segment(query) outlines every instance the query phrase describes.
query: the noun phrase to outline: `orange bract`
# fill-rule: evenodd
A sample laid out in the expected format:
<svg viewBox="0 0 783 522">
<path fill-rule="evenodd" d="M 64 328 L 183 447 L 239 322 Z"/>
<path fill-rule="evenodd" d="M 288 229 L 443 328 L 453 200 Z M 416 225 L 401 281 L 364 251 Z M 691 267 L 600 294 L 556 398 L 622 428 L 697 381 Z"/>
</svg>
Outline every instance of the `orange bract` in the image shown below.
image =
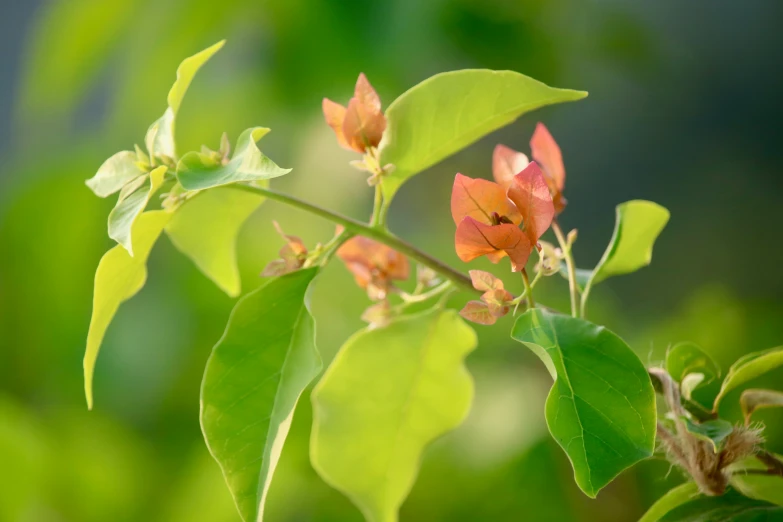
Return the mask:
<svg viewBox="0 0 783 522">
<path fill-rule="evenodd" d="M 506 190 L 512 184 L 514 176 L 523 170 L 530 163 L 528 157 L 524 154 L 501 144 L 495 147 L 493 154 L 493 162 L 492 167 L 494 180 Z"/>
<path fill-rule="evenodd" d="M 380 142 L 386 126 L 386 119 L 382 112 L 380 99 L 364 74 L 360 74 L 355 87 L 354 97 L 349 101 L 347 108 L 324 97 L 322 105 L 326 121 L 334 130 L 340 145 L 347 149 L 363 153 L 370 147 L 375 148 Z"/>
<path fill-rule="evenodd" d="M 480 301 L 469 301 L 459 314 L 464 318 L 475 323 L 487 325 L 494 324 L 498 318 L 508 314 L 514 298 L 512 294 L 505 290 L 503 281 L 488 272 L 477 270 L 470 270 L 470 275 L 473 286 L 478 290 L 484 292 Z"/>
<path fill-rule="evenodd" d="M 562 194 L 565 186 L 565 172 L 561 150 L 556 142 L 546 127 L 543 123 L 538 123 L 530 142 L 531 151 L 533 159 L 540 164 L 545 174 L 546 181 L 552 196 L 556 212 L 559 214 L 565 207 L 567 203 Z"/>
<path fill-rule="evenodd" d="M 545 179 L 541 170 L 535 162 L 531 163 L 515 176 L 508 190 L 508 197 L 514 203 L 521 213 L 525 233 L 532 244 L 536 244 L 538 240 L 550 226 L 555 214 L 555 209 L 553 205 L 553 200 Z"/>
<path fill-rule="evenodd" d="M 488 225 L 497 224 L 493 218 L 493 213 L 497 214 L 498 218 L 507 217 L 505 222 L 517 225 L 521 222 L 521 215 L 515 206 L 508 198 L 504 188 L 497 184 L 487 180 L 470 178 L 458 173 L 455 178 L 451 199 L 451 210 L 454 221 L 457 225 L 466 217 L 470 217 L 480 222 Z"/>
<path fill-rule="evenodd" d="M 463 261 L 467 262 L 486 254 L 492 263 L 497 263 L 507 254 L 511 260 L 513 271 L 522 271 L 532 250 L 532 244 L 526 235 L 519 229 L 517 225 L 504 223 L 496 225 L 488 225 L 480 222 L 471 217 L 465 217 L 458 225 L 455 236 L 455 246 L 458 257 Z"/>
<path fill-rule="evenodd" d="M 367 291 L 372 299 L 384 299 L 388 291 L 392 280 L 408 280 L 410 268 L 407 258 L 403 255 L 387 246 L 365 237 L 357 236 L 345 242 L 337 251 L 337 255 L 352 273 L 358 285 Z"/>
</svg>

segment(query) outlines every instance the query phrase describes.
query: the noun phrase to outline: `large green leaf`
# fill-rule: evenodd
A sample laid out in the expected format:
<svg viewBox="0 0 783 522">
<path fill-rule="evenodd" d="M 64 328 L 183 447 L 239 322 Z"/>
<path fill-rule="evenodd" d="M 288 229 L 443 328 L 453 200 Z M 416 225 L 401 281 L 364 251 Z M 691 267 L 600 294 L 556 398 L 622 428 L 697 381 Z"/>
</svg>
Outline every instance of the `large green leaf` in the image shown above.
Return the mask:
<svg viewBox="0 0 783 522">
<path fill-rule="evenodd" d="M 101 166 L 98 171 L 93 177 L 86 181 L 86 185 L 99 197 L 106 197 L 121 190 L 127 184 L 146 173 L 138 166 L 138 158 L 136 152 L 126 151 L 121 151 L 108 158 Z"/>
<path fill-rule="evenodd" d="M 653 504 L 644 515 L 640 518 L 638 522 L 657 522 L 666 514 L 676 508 L 700 496 L 701 494 L 697 485 L 693 482 L 688 482 L 670 490 Z"/>
<path fill-rule="evenodd" d="M 161 166 L 150 172 L 148 176 L 139 179 L 140 183 L 138 185 L 134 182 L 125 186 L 121 192 L 117 204 L 108 216 L 108 235 L 127 250 L 130 255 L 134 256 L 132 230 L 135 222 L 143 212 L 152 196 L 156 192 L 163 182 L 167 167 Z"/>
<path fill-rule="evenodd" d="M 616 222 L 614 232 L 609 245 L 603 256 L 594 270 L 588 286 L 594 285 L 612 276 L 630 273 L 650 264 L 652 257 L 652 250 L 654 242 L 669 220 L 670 214 L 667 209 L 653 202 L 641 200 L 633 200 L 621 204 L 616 207 Z"/>
<path fill-rule="evenodd" d="M 211 279 L 224 291 L 232 297 L 239 295 L 241 288 L 236 258 L 236 240 L 241 227 L 247 219 L 265 199 L 260 195 L 225 187 L 221 187 L 199 193 L 187 201 L 177 209 L 165 230 L 175 246 L 183 253 L 194 261 L 200 270 Z"/>
<path fill-rule="evenodd" d="M 730 491 L 724 495 L 715 497 L 700 497 L 674 509 L 661 518 L 659 522 L 770 522 L 783 520 L 783 507 L 766 502 L 748 498 L 734 491 Z"/>
<path fill-rule="evenodd" d="M 730 482 L 732 486 L 746 496 L 754 499 L 766 501 L 783 507 L 783 477 L 776 475 L 766 475 L 747 472 L 754 469 L 755 472 L 766 470 L 767 466 L 755 457 L 750 457 L 735 464 L 730 467 L 731 477 Z M 778 455 L 777 458 L 783 462 L 783 457 Z"/>
<path fill-rule="evenodd" d="M 635 463 L 652 455 L 655 440 L 656 418 L 654 390 L 644 365 L 623 340 L 608 330 L 583 320 L 532 308 L 518 318 L 512 331 L 512 337 L 525 345 L 540 357 L 555 380 L 546 403 L 546 418 L 550 432 L 567 454 L 573 466 L 577 484 L 588 496 L 593 497 L 621 472 Z"/>
<path fill-rule="evenodd" d="M 177 177 L 184 188 L 188 190 L 199 190 L 239 182 L 264 180 L 281 176 L 287 173 L 292 169 L 283 169 L 278 166 L 258 149 L 256 142 L 269 132 L 268 128 L 256 127 L 246 130 L 239 136 L 232 159 L 224 165 L 208 154 L 194 151 L 187 154 L 179 161 L 177 169 Z"/>
<path fill-rule="evenodd" d="M 311 460 L 314 467 L 325 481 L 348 496 L 361 510 L 369 522 L 394 522 L 398 520 L 398 510 L 415 482 L 423 450 L 431 441 L 459 425 L 468 413 L 473 395 L 473 382 L 464 364 L 464 357 L 476 347 L 476 334 L 453 310 L 435 310 L 400 319 L 382 328 L 362 330 L 346 342 L 313 392 L 314 422 L 311 440 Z"/>
<path fill-rule="evenodd" d="M 730 391 L 743 384 L 765 373 L 783 365 L 783 347 L 777 347 L 764 351 L 751 353 L 744 356 L 737 360 L 730 368 L 723 382 L 720 390 L 714 401 L 713 410 L 716 411 L 722 398 Z"/>
<path fill-rule="evenodd" d="M 587 92 L 553 88 L 526 76 L 512 71 L 462 70 L 438 74 L 409 89 L 394 101 L 386 110 L 387 126 L 380 148 L 381 164 L 394 164 L 394 171 L 383 180 L 382 188 L 386 198 L 390 199 L 407 179 L 462 149 L 493 131 L 509 124 L 527 112 L 547 105 L 582 99 Z"/>
<path fill-rule="evenodd" d="M 85 391 L 88 407 L 92 409 L 93 401 L 92 382 L 96 359 L 106 331 L 121 303 L 129 299 L 143 287 L 147 277 L 146 261 L 153 246 L 171 216 L 168 212 L 157 210 L 141 214 L 134 224 L 132 232 L 136 253 L 133 257 L 120 245 L 115 246 L 102 257 L 95 274 L 93 307 L 84 360 L 84 369 Z"/>
<path fill-rule="evenodd" d="M 214 348 L 206 367 L 201 389 L 201 425 L 209 449 L 221 467 L 242 519 L 246 522 L 262 521 L 267 494 L 301 393 L 321 369 L 321 360 L 315 345 L 315 324 L 309 309 L 309 288 L 319 269 L 310 268 L 272 279 L 240 300 L 231 315 L 224 335 Z"/>
<path fill-rule="evenodd" d="M 167 96 L 168 107 L 162 116 L 151 125 L 146 135 L 145 142 L 149 153 L 172 158 L 176 158 L 175 135 L 175 120 L 185 94 L 198 70 L 218 51 L 223 47 L 225 39 L 202 51 L 183 60 L 177 70 L 177 78 Z"/>
</svg>

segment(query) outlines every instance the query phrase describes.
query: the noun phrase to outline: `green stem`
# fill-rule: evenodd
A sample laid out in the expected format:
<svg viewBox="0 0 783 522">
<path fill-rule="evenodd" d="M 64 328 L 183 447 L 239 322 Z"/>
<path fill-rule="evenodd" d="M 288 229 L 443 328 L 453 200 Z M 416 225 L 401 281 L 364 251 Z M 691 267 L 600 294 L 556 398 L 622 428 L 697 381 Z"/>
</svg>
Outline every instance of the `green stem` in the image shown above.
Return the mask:
<svg viewBox="0 0 783 522">
<path fill-rule="evenodd" d="M 525 268 L 523 268 L 521 274 L 522 272 L 522 276 L 525 292 L 525 294 L 527 297 L 528 308 L 535 308 L 535 303 L 533 299 L 532 292 L 532 288 L 527 272 Z"/>
<path fill-rule="evenodd" d="M 405 305 L 422 302 L 430 299 L 445 291 L 452 286 L 453 283 L 449 280 L 447 280 L 427 292 L 410 294 L 401 294 L 400 296 L 403 300 Z"/>
<path fill-rule="evenodd" d="M 591 276 L 585 286 L 583 290 L 581 295 L 580 308 L 580 317 L 585 318 L 586 316 L 586 308 L 587 302 L 591 288 L 592 288 L 593 280 L 592 276 Z"/>
<path fill-rule="evenodd" d="M 382 213 L 383 205 L 383 199 L 381 187 L 379 182 L 375 187 L 374 203 L 373 208 L 373 212 L 371 220 L 370 225 L 376 227 L 383 227 L 384 225 L 383 221 L 385 221 L 385 213 Z"/>
<path fill-rule="evenodd" d="M 388 246 L 437 272 L 461 289 L 475 293 L 481 293 L 473 288 L 470 278 L 440 261 L 419 250 L 415 247 L 384 229 L 373 227 L 352 218 L 331 211 L 289 195 L 266 188 L 240 184 L 236 184 L 231 187 L 244 191 L 261 195 L 273 200 L 281 202 L 343 226 L 347 232 L 357 235 L 368 237 Z"/>
<path fill-rule="evenodd" d="M 576 283 L 576 276 L 575 267 L 570 245 L 568 243 L 557 221 L 555 219 L 552 223 L 552 228 L 556 236 L 562 250 L 564 254 L 569 278 L 569 285 L 571 305 L 571 315 L 574 317 L 578 317 L 578 291 Z"/>
</svg>

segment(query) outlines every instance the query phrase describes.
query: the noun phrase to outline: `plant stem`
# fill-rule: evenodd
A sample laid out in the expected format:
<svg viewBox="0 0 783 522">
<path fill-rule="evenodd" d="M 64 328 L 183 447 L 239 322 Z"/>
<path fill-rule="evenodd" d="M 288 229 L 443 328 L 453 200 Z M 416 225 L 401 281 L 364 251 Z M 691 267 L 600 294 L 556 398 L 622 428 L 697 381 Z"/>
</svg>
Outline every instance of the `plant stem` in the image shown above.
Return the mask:
<svg viewBox="0 0 783 522">
<path fill-rule="evenodd" d="M 574 317 L 578 317 L 578 291 L 576 283 L 576 275 L 573 257 L 571 251 L 571 247 L 568 243 L 556 219 L 552 223 L 552 228 L 556 236 L 564 255 L 568 273 L 571 307 L 571 315 Z"/>
<path fill-rule="evenodd" d="M 385 221 L 385 213 L 382 213 L 383 207 L 383 199 L 381 187 L 379 182 L 375 187 L 374 203 L 373 208 L 373 212 L 371 220 L 370 225 L 374 227 L 383 227 L 384 225 L 383 221 Z"/>
<path fill-rule="evenodd" d="M 337 224 L 341 225 L 350 233 L 367 237 L 382 243 L 432 269 L 453 283 L 461 289 L 475 293 L 481 293 L 473 288 L 470 278 L 440 261 L 421 251 L 412 245 L 389 232 L 384 229 L 373 227 L 352 218 L 331 211 L 289 195 L 266 188 L 240 184 L 236 184 L 231 187 L 244 191 L 261 195 L 318 216 Z"/>
<path fill-rule="evenodd" d="M 533 299 L 532 292 L 532 288 L 527 272 L 524 267 L 521 272 L 525 291 L 525 294 L 527 297 L 528 308 L 535 308 L 535 303 Z"/>
<path fill-rule="evenodd" d="M 583 290 L 581 295 L 580 308 L 580 317 L 585 318 L 586 314 L 586 306 L 589 294 L 592 286 L 593 280 L 592 276 L 591 276 L 585 286 Z"/>
</svg>

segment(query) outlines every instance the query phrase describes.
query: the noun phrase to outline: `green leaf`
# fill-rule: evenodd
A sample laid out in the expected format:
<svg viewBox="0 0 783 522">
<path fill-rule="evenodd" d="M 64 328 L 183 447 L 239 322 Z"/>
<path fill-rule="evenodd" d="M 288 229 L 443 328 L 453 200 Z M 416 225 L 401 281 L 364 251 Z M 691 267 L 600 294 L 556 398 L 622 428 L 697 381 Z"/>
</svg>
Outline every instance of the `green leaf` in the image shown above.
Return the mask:
<svg viewBox="0 0 783 522">
<path fill-rule="evenodd" d="M 151 171 L 148 176 L 138 179 L 139 183 L 134 182 L 125 186 L 121 192 L 117 204 L 108 216 L 108 228 L 109 236 L 125 248 L 132 257 L 134 254 L 132 236 L 131 232 L 134 224 L 145 208 L 151 198 L 163 182 L 167 167 L 161 166 Z"/>
<path fill-rule="evenodd" d="M 270 484 L 289 430 L 297 402 L 302 392 L 321 369 L 321 360 L 315 345 L 315 324 L 310 312 L 309 295 L 312 282 L 318 272 L 318 268 L 309 268 L 276 278 L 240 299 L 232 313 L 224 335 L 214 348 L 206 366 L 201 393 L 201 427 L 210 451 L 221 467 L 242 519 L 246 522 L 261 521 Z"/>
<path fill-rule="evenodd" d="M 783 392 L 773 390 L 757 389 L 748 389 L 743 392 L 740 398 L 740 402 L 745 418 L 746 424 L 749 424 L 753 412 L 760 409 L 779 407 L 783 407 Z"/>
<path fill-rule="evenodd" d="M 265 199 L 260 195 L 225 187 L 202 192 L 187 200 L 175 213 L 166 227 L 166 232 L 175 246 L 195 263 L 200 270 L 230 296 L 234 297 L 240 295 L 241 285 L 236 258 L 236 239 L 243 224 Z"/>
<path fill-rule="evenodd" d="M 722 419 L 715 419 L 704 421 L 699 423 L 695 423 L 688 418 L 683 416 L 682 419 L 686 427 L 687 431 L 696 437 L 712 444 L 714 453 L 718 453 L 723 449 L 723 445 L 727 437 L 733 432 L 734 428 L 730 422 Z"/>
<path fill-rule="evenodd" d="M 188 190 L 199 190 L 239 182 L 264 180 L 281 176 L 288 173 L 292 169 L 283 169 L 278 166 L 258 149 L 256 142 L 269 132 L 268 128 L 255 127 L 246 130 L 239 136 L 232 159 L 225 166 L 218 162 L 210 155 L 195 151 L 187 154 L 179 161 L 177 168 L 177 177 L 184 188 Z"/>
<path fill-rule="evenodd" d="M 149 153 L 159 156 L 176 157 L 175 136 L 175 120 L 185 94 L 198 70 L 218 51 L 224 46 L 225 39 L 200 52 L 183 60 L 177 70 L 177 78 L 167 96 L 168 107 L 162 116 L 151 125 L 146 135 L 145 142 Z"/>
<path fill-rule="evenodd" d="M 748 470 L 754 470 L 759 471 L 767 469 L 767 466 L 755 457 L 750 457 L 730 466 L 729 470 L 732 474 L 730 480 L 730 484 L 744 495 L 751 498 L 769 502 L 783 507 L 783 477 L 776 475 L 748 474 Z M 783 461 L 783 457 L 776 455 L 779 460 Z"/>
<path fill-rule="evenodd" d="M 734 491 L 730 491 L 724 495 L 715 497 L 702 496 L 676 508 L 661 518 L 659 522 L 755 522 L 783 520 L 783 508 L 769 503 L 748 498 Z"/>
<path fill-rule="evenodd" d="M 157 210 L 143 213 L 135 222 L 132 229 L 133 241 L 136 247 L 136 255 L 132 257 L 122 246 L 118 245 L 109 250 L 102 258 L 96 271 L 95 278 L 92 315 L 88 335 L 84 363 L 85 392 L 88 406 L 91 410 L 93 402 L 92 382 L 96 359 L 106 331 L 121 303 L 129 299 L 143 287 L 147 277 L 146 261 L 153 246 L 171 216 L 168 212 Z"/>
<path fill-rule="evenodd" d="M 394 171 L 384 178 L 382 186 L 385 197 L 389 200 L 407 179 L 466 147 L 491 132 L 511 123 L 525 113 L 547 105 L 581 99 L 587 96 L 587 92 L 553 88 L 526 76 L 512 71 L 477 70 L 454 71 L 438 74 L 409 89 L 394 101 L 386 110 L 387 126 L 380 148 L 381 165 L 394 164 Z"/>
<path fill-rule="evenodd" d="M 720 368 L 710 356 L 694 343 L 686 342 L 677 344 L 667 351 L 666 358 L 666 370 L 676 382 L 680 382 L 683 394 L 687 399 L 691 399 L 691 393 L 696 387 L 710 383 L 720 376 Z"/>
<path fill-rule="evenodd" d="M 765 351 L 755 352 L 744 356 L 737 360 L 730 368 L 723 382 L 720 390 L 714 401 L 713 410 L 717 411 L 720 402 L 728 392 L 745 383 L 765 373 L 783 365 L 783 347 L 777 347 Z"/>
<path fill-rule="evenodd" d="M 360 509 L 369 522 L 394 522 L 398 520 L 398 510 L 415 482 L 423 450 L 433 440 L 458 426 L 468 414 L 473 395 L 473 381 L 464 365 L 464 359 L 476 346 L 476 333 L 452 310 L 435 310 L 397 320 L 384 327 L 360 331 L 345 343 L 313 392 L 314 422 L 311 440 L 311 463 L 326 482 L 348 496 Z"/>
<path fill-rule="evenodd" d="M 577 484 L 588 496 L 593 497 L 622 471 L 639 461 L 652 455 L 655 441 L 656 415 L 654 389 L 643 364 L 623 340 L 608 330 L 583 320 L 532 308 L 517 319 L 511 337 L 524 344 L 540 357 L 555 380 L 546 403 L 546 419 L 551 434 L 567 454 L 573 466 Z"/>
<path fill-rule="evenodd" d="M 616 207 L 616 222 L 614 232 L 609 245 L 603 256 L 594 270 L 588 286 L 598 283 L 612 276 L 630 273 L 650 264 L 652 257 L 653 244 L 669 220 L 670 214 L 667 209 L 653 202 L 641 200 L 633 200 L 621 204 Z"/>
<path fill-rule="evenodd" d="M 138 159 L 136 152 L 126 151 L 122 151 L 113 155 L 103 163 L 96 174 L 90 179 L 86 181 L 86 185 L 99 197 L 106 197 L 121 190 L 124 186 L 146 173 L 137 165 Z"/>
<path fill-rule="evenodd" d="M 678 507 L 702 495 L 694 482 L 687 482 L 670 490 L 653 504 L 644 515 L 640 518 L 638 522 L 656 522 L 669 512 Z"/>
</svg>

